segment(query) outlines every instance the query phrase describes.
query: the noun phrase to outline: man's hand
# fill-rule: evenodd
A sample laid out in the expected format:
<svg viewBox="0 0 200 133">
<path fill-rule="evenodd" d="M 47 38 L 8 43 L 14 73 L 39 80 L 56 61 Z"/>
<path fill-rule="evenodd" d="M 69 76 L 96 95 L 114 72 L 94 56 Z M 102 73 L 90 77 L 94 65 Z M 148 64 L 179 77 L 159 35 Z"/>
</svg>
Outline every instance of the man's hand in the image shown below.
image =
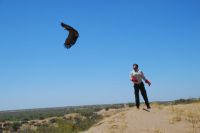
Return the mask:
<svg viewBox="0 0 200 133">
<path fill-rule="evenodd" d="M 137 83 L 138 81 L 136 77 L 134 76 L 132 76 L 131 79 L 132 82 Z"/>
<path fill-rule="evenodd" d="M 145 84 L 146 82 L 150 87 L 151 83 L 149 80 L 148 80 L 145 80 Z"/>
</svg>

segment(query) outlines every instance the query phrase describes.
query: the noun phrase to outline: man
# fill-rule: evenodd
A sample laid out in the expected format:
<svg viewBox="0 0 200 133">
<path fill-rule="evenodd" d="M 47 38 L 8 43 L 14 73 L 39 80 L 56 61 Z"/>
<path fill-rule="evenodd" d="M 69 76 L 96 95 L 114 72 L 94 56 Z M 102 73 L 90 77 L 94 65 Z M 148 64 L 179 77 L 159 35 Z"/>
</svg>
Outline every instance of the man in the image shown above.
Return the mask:
<svg viewBox="0 0 200 133">
<path fill-rule="evenodd" d="M 69 31 L 69 34 L 64 44 L 66 45 L 64 46 L 68 49 L 73 45 L 74 45 L 79 35 L 77 30 L 76 30 L 70 26 L 66 24 L 65 25 L 62 21 L 61 23 L 61 26 L 65 29 Z"/>
<path fill-rule="evenodd" d="M 142 95 L 144 100 L 148 110 L 149 109 L 151 108 L 149 103 L 147 95 L 144 84 L 142 80 L 146 81 L 144 82 L 146 83 L 150 86 L 151 85 L 150 81 L 146 79 L 142 71 L 138 69 L 140 68 L 139 67 L 138 64 L 133 64 L 133 69 L 130 74 L 130 79 L 133 83 L 134 84 L 135 98 L 137 108 L 139 109 L 140 105 L 139 92 L 140 91 Z"/>
</svg>

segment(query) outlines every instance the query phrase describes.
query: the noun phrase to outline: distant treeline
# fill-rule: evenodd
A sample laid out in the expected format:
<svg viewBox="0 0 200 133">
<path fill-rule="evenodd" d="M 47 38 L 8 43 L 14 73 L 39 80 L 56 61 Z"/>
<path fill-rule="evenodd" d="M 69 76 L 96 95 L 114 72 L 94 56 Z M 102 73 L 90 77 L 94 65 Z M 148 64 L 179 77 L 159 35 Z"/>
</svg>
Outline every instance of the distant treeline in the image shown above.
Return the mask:
<svg viewBox="0 0 200 133">
<path fill-rule="evenodd" d="M 170 103 L 174 104 L 187 104 L 196 102 L 200 102 L 200 98 L 190 98 L 188 99 L 181 99 L 175 100 Z"/>
<path fill-rule="evenodd" d="M 124 107 L 124 105 L 129 105 L 127 106 L 131 107 L 135 106 L 135 103 L 122 103 L 118 104 L 112 104 L 94 105 L 83 106 L 65 107 L 50 108 L 38 109 L 29 109 L 25 110 L 7 111 L 0 111 L 0 122 L 9 121 L 28 121 L 37 119 L 41 119 L 40 120 L 50 117 L 58 116 L 56 117 L 62 116 L 66 114 L 75 113 L 79 113 L 84 116 L 87 115 L 86 113 L 96 112 L 102 109 L 106 109 L 107 110 L 111 108 L 115 108 L 116 109 Z M 187 104 L 200 101 L 200 98 L 190 98 L 188 99 L 180 99 L 172 101 L 168 101 L 156 102 L 156 103 L 168 105 L 169 104 Z"/>
<path fill-rule="evenodd" d="M 25 110 L 7 111 L 0 111 L 0 122 L 9 121 L 24 121 L 24 122 L 32 120 L 39 119 L 41 120 L 46 118 L 51 117 L 58 116 L 56 117 L 62 116 L 66 114 L 75 113 L 79 113 L 84 116 L 91 113 L 96 112 L 102 109 L 107 108 L 120 108 L 124 107 L 124 104 L 105 104 L 103 105 L 93 105 L 85 106 L 67 107 L 50 108 L 38 109 L 29 109 Z"/>
</svg>

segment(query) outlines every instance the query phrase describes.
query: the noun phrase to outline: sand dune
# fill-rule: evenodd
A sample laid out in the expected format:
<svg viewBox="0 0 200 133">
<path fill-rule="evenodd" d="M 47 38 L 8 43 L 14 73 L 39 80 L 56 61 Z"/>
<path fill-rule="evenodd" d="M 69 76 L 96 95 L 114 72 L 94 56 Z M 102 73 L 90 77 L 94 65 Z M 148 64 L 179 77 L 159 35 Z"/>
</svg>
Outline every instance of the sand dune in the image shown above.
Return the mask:
<svg viewBox="0 0 200 133">
<path fill-rule="evenodd" d="M 176 105 L 160 106 L 162 105 L 152 105 L 152 109 L 148 112 L 148 111 L 142 109 L 138 110 L 135 108 L 128 108 L 120 112 L 114 114 L 108 117 L 106 117 L 101 121 L 92 127 L 87 131 L 81 133 L 200 133 L 200 106 L 199 102 L 194 104 Z"/>
</svg>

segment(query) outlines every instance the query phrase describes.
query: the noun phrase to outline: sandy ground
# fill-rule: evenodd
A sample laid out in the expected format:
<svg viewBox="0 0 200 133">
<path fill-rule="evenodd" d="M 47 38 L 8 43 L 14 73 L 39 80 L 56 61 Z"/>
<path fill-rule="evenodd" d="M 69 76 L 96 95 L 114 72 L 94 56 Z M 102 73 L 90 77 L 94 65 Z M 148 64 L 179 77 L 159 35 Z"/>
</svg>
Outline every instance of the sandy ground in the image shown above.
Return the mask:
<svg viewBox="0 0 200 133">
<path fill-rule="evenodd" d="M 147 111 L 142 108 L 139 110 L 133 107 L 132 108 L 128 108 L 122 111 L 116 113 L 112 113 L 114 114 L 107 117 L 106 117 L 101 121 L 92 127 L 87 131 L 81 133 L 200 133 L 200 104 L 188 104 L 186 105 L 164 106 L 156 105 L 152 105 L 152 109 L 149 110 L 151 111 Z"/>
</svg>

